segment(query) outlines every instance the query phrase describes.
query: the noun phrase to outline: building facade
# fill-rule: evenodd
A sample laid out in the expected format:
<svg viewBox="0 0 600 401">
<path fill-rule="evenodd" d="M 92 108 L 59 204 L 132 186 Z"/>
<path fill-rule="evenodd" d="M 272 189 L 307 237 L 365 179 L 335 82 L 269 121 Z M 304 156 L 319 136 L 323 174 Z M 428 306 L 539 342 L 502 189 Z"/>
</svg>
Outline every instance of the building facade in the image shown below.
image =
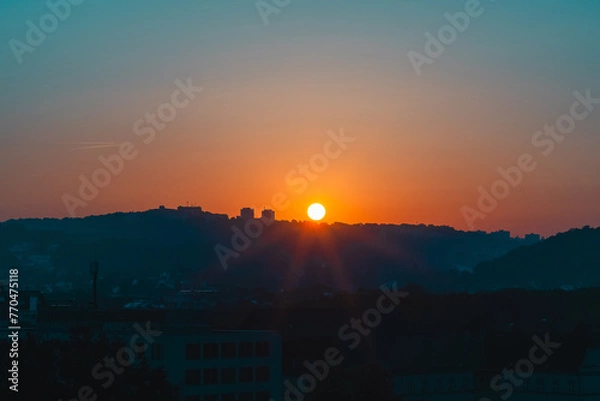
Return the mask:
<svg viewBox="0 0 600 401">
<path fill-rule="evenodd" d="M 248 331 L 244 330 L 218 331 L 202 328 L 186 328 L 177 330 L 164 329 L 163 333 L 147 351 L 147 357 L 153 367 L 162 368 L 167 372 L 169 381 L 179 387 L 182 401 L 265 401 L 281 399 L 283 384 L 281 360 L 281 339 L 278 332 L 270 331 Z"/>
<path fill-rule="evenodd" d="M 240 215 L 241 219 L 246 220 L 251 220 L 255 218 L 255 214 L 254 209 L 250 208 L 242 208 L 240 212 Z"/>
</svg>

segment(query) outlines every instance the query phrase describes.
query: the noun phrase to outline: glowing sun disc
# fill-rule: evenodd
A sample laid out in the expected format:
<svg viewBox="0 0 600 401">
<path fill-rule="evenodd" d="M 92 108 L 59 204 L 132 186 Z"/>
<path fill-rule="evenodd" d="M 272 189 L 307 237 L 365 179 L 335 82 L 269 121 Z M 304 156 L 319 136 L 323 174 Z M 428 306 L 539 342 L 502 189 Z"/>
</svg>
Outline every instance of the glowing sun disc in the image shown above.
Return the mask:
<svg viewBox="0 0 600 401">
<path fill-rule="evenodd" d="M 315 221 L 319 221 L 323 219 L 324 218 L 326 214 L 326 210 L 324 206 L 322 204 L 318 203 L 313 203 L 315 204 L 310 205 L 307 211 L 308 217 Z"/>
</svg>

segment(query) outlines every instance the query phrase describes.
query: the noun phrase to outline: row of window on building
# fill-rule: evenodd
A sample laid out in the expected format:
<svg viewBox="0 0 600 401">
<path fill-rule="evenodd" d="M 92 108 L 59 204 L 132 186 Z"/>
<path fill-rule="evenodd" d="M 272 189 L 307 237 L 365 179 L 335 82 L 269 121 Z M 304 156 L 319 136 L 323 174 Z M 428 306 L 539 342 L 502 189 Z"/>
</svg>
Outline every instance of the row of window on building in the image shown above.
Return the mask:
<svg viewBox="0 0 600 401">
<path fill-rule="evenodd" d="M 258 342 L 254 343 L 250 342 L 242 342 L 238 344 L 236 343 L 207 343 L 203 344 L 199 343 L 186 344 L 185 354 L 187 360 L 226 358 L 266 358 L 270 356 L 270 346 L 269 342 Z"/>
<path fill-rule="evenodd" d="M 250 392 L 230 393 L 218 394 L 196 395 L 190 395 L 185 398 L 186 401 L 270 401 L 270 393 L 266 391 L 261 391 L 259 392 Z"/>
<path fill-rule="evenodd" d="M 196 385 L 234 384 L 240 383 L 267 382 L 270 380 L 270 371 L 268 366 L 260 366 L 258 367 L 242 367 L 237 369 L 232 367 L 217 369 L 218 368 L 195 369 L 189 369 L 185 371 L 185 384 L 193 386 Z"/>
<path fill-rule="evenodd" d="M 451 391 L 460 390 L 466 390 L 471 388 L 471 381 L 468 376 L 461 379 L 452 378 L 445 380 L 439 378 L 430 382 L 426 379 L 420 380 L 408 380 L 406 383 L 406 387 L 405 391 L 408 393 L 425 393 L 429 391 L 432 392 Z M 433 383 L 436 386 L 432 386 Z"/>
<path fill-rule="evenodd" d="M 215 359 L 222 358 L 224 359 L 247 358 L 268 358 L 270 355 L 270 342 L 248 342 L 234 343 L 231 342 L 227 343 L 194 343 L 186 344 L 185 349 L 185 360 Z M 156 343 L 151 346 L 151 359 L 155 361 L 163 360 L 163 348 L 162 344 Z"/>
<path fill-rule="evenodd" d="M 407 380 L 405 390 L 409 394 L 432 392 L 450 391 L 471 390 L 471 381 L 468 376 L 461 379 L 451 378 L 444 380 L 438 378 L 430 382 L 426 379 L 420 380 Z M 560 379 L 550 379 L 539 378 L 526 380 L 521 386 L 517 386 L 514 390 L 521 391 L 549 392 L 556 393 L 562 392 L 573 393 L 576 391 L 576 384 L 574 380 L 569 380 L 560 387 Z M 488 379 L 481 377 L 480 382 L 481 386 L 489 385 Z"/>
<path fill-rule="evenodd" d="M 574 393 L 576 392 L 576 382 L 573 380 L 567 380 L 567 381 L 556 379 L 551 379 L 547 380 L 542 378 L 535 379 L 530 379 L 526 380 L 521 386 L 515 387 L 516 391 L 522 390 L 523 391 L 530 391 L 550 393 L 557 393 L 561 392 Z M 561 387 L 561 380 L 563 384 Z"/>
</svg>

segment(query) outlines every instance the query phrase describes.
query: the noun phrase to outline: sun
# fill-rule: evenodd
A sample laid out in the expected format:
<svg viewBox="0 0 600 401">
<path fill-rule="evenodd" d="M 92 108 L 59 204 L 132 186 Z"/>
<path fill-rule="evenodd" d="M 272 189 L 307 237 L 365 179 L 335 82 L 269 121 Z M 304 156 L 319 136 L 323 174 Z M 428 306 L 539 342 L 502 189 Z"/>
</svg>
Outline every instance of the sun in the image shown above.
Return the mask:
<svg viewBox="0 0 600 401">
<path fill-rule="evenodd" d="M 315 221 L 319 221 L 323 219 L 326 214 L 326 210 L 324 206 L 319 203 L 315 203 L 310 205 L 307 211 L 308 216 L 313 220 Z"/>
</svg>

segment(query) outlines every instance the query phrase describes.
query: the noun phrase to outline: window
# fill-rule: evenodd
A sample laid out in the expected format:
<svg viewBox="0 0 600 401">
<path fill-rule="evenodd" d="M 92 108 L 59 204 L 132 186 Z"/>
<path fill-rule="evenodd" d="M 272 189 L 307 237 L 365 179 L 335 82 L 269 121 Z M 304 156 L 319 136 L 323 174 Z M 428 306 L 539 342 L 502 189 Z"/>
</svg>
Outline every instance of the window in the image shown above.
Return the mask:
<svg viewBox="0 0 600 401">
<path fill-rule="evenodd" d="M 269 342 L 257 342 L 256 345 L 256 357 L 269 357 L 270 353 L 270 346 Z"/>
<path fill-rule="evenodd" d="M 428 383 L 426 379 L 425 378 L 422 382 L 422 393 L 426 393 L 427 391 L 427 389 Z"/>
<path fill-rule="evenodd" d="M 449 378 L 448 385 L 448 389 L 450 390 L 454 390 L 455 388 L 455 380 L 451 378 L 450 380 Z"/>
<path fill-rule="evenodd" d="M 156 361 L 162 360 L 162 344 L 156 343 L 155 343 L 151 345 L 151 360 Z"/>
<path fill-rule="evenodd" d="M 188 396 L 184 399 L 187 401 L 201 401 L 201 395 L 190 395 L 192 396 Z"/>
<path fill-rule="evenodd" d="M 185 375 L 185 381 L 186 385 L 200 385 L 201 383 L 201 370 L 199 369 L 193 369 L 191 370 L 186 370 Z"/>
<path fill-rule="evenodd" d="M 235 358 L 236 356 L 236 344 L 234 343 L 225 343 L 221 344 L 221 354 L 222 358 Z"/>
<path fill-rule="evenodd" d="M 560 392 L 559 391 L 559 381 L 558 379 L 554 379 L 552 385 L 552 391 L 556 393 Z"/>
<path fill-rule="evenodd" d="M 244 358 L 249 358 L 253 357 L 253 344 L 249 342 L 241 342 L 239 346 L 239 357 Z"/>
<path fill-rule="evenodd" d="M 221 401 L 236 401 L 236 395 L 232 393 L 228 393 L 226 394 L 222 394 L 221 397 Z M 268 399 L 267 401 L 269 401 Z"/>
<path fill-rule="evenodd" d="M 467 389 L 471 386 L 469 386 L 470 382 L 468 377 L 464 377 L 463 380 L 463 389 Z"/>
<path fill-rule="evenodd" d="M 225 368 L 221 370 L 221 383 L 224 384 L 232 384 L 236 382 L 236 369 L 234 368 Z"/>
<path fill-rule="evenodd" d="M 186 344 L 185 354 L 186 360 L 197 360 L 201 358 L 201 349 L 200 344 Z"/>
<path fill-rule="evenodd" d="M 270 399 L 270 393 L 266 391 L 261 391 L 263 392 L 257 392 L 255 395 L 255 401 L 269 401 Z"/>
<path fill-rule="evenodd" d="M 204 344 L 204 358 L 211 359 L 218 358 L 219 354 L 219 348 L 218 344 L 214 343 L 206 343 L 208 344 Z"/>
<path fill-rule="evenodd" d="M 408 394 L 412 394 L 414 391 L 414 385 L 413 381 L 408 381 L 407 384 L 407 392 Z"/>
<path fill-rule="evenodd" d="M 253 393 L 249 392 L 242 392 L 244 393 L 239 393 L 238 400 L 239 401 L 253 401 Z"/>
<path fill-rule="evenodd" d="M 218 382 L 218 370 L 213 368 L 209 369 L 205 369 L 204 372 L 204 384 L 210 385 L 211 384 L 217 384 Z"/>
<path fill-rule="evenodd" d="M 537 391 L 539 392 L 543 392 L 544 390 L 544 379 L 541 379 L 541 378 L 537 380 Z"/>
<path fill-rule="evenodd" d="M 204 396 L 204 401 L 218 401 L 218 394 L 209 394 Z"/>
<path fill-rule="evenodd" d="M 270 378 L 270 376 L 269 367 L 263 366 L 261 367 L 257 367 L 256 370 L 256 381 L 261 382 L 268 382 Z"/>
<path fill-rule="evenodd" d="M 239 381 L 242 383 L 252 382 L 253 378 L 253 369 L 250 367 L 244 367 L 239 369 Z"/>
<path fill-rule="evenodd" d="M 571 379 L 568 383 L 568 391 L 572 393 L 575 392 L 575 382 L 572 380 Z"/>
</svg>

